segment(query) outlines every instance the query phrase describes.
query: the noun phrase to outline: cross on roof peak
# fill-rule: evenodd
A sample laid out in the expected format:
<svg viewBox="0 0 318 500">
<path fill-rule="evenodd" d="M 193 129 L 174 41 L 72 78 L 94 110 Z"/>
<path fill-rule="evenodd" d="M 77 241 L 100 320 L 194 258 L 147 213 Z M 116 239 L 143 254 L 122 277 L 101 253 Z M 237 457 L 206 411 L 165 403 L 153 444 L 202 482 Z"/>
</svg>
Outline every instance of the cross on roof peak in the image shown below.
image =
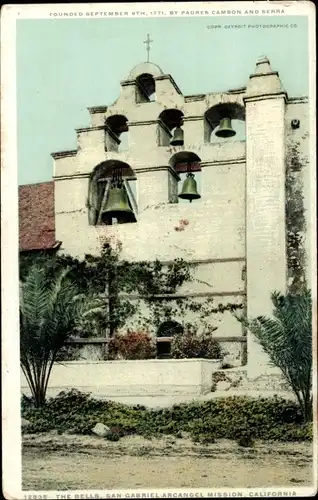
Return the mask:
<svg viewBox="0 0 318 500">
<path fill-rule="evenodd" d="M 147 53 L 147 62 L 149 62 L 150 45 L 153 41 L 150 37 L 149 33 L 148 35 L 147 33 L 147 39 L 142 43 L 144 43 L 148 46 L 146 47 Z"/>
</svg>

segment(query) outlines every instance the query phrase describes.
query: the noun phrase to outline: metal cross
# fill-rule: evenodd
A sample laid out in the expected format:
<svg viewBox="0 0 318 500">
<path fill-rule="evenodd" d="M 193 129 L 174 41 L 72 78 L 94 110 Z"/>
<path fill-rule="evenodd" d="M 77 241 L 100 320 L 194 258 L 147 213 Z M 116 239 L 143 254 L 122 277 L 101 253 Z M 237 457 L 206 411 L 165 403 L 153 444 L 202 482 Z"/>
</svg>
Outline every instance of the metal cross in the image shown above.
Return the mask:
<svg viewBox="0 0 318 500">
<path fill-rule="evenodd" d="M 150 43 L 151 43 L 154 41 L 150 39 L 150 36 L 151 35 L 147 34 L 147 38 L 144 42 L 146 45 L 147 43 L 147 49 L 146 47 L 147 53 L 147 62 L 149 62 L 149 57 L 150 47 Z"/>
</svg>

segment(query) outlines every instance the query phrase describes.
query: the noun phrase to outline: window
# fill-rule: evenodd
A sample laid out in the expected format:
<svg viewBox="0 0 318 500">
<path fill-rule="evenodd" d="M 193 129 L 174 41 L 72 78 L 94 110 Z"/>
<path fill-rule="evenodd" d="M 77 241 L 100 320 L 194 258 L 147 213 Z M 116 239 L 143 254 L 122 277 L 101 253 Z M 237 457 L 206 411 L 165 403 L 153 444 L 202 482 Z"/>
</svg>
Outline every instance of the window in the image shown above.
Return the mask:
<svg viewBox="0 0 318 500">
<path fill-rule="evenodd" d="M 129 134 L 128 119 L 123 115 L 114 115 L 107 118 L 105 124 L 105 147 L 106 151 L 113 151 L 118 152 L 125 151 L 129 149 Z"/>
<path fill-rule="evenodd" d="M 162 112 L 159 116 L 160 123 L 162 124 L 159 129 L 159 146 L 169 146 L 172 140 L 177 137 L 177 145 L 183 145 L 184 141 L 184 134 L 182 129 L 180 129 L 183 124 L 183 114 L 180 110 L 174 109 L 167 109 Z"/>
<path fill-rule="evenodd" d="M 138 103 L 152 102 L 155 101 L 156 96 L 155 93 L 155 81 L 152 75 L 148 74 L 142 74 L 136 78 L 136 82 L 137 92 L 136 99 Z"/>
<path fill-rule="evenodd" d="M 171 346 L 171 339 L 168 339 L 174 336 L 179 334 L 183 334 L 184 330 L 183 326 L 176 321 L 171 320 L 162 323 L 158 328 L 157 337 L 157 358 L 162 359 L 170 358 Z"/>
</svg>

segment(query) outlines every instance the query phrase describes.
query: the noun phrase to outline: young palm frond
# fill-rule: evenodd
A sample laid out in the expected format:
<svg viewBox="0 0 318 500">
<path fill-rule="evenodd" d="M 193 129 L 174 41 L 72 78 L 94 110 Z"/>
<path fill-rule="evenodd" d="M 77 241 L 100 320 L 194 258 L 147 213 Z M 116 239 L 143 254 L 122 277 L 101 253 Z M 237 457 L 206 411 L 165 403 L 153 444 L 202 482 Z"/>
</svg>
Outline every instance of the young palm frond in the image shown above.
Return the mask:
<svg viewBox="0 0 318 500">
<path fill-rule="evenodd" d="M 312 416 L 312 300 L 310 291 L 305 291 L 298 295 L 291 294 L 283 295 L 276 292 L 272 294 L 272 301 L 274 306 L 273 317 L 271 318 L 260 316 L 254 319 L 240 318 L 236 316 L 238 320 L 244 324 L 257 339 L 272 363 L 279 368 L 296 396 L 305 420 L 309 420 Z"/>
<path fill-rule="evenodd" d="M 33 265 L 24 283 L 20 284 L 20 354 L 21 366 L 28 382 L 33 396 L 38 406 L 44 403 L 48 383 L 51 371 L 59 351 L 63 346 L 65 342 L 73 333 L 82 320 L 82 316 L 89 313 L 94 314 L 93 304 L 96 312 L 96 306 L 92 300 L 86 300 L 84 295 L 79 300 L 76 286 L 69 280 L 67 268 L 63 270 L 52 280 L 48 281 L 45 270 Z"/>
</svg>

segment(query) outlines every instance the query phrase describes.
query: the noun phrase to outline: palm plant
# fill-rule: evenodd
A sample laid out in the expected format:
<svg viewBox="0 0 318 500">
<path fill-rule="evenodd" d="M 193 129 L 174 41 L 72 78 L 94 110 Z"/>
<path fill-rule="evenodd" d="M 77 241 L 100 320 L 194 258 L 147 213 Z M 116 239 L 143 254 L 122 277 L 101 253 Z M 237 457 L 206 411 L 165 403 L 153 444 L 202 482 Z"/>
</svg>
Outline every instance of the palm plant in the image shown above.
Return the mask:
<svg viewBox="0 0 318 500">
<path fill-rule="evenodd" d="M 311 420 L 312 416 L 312 301 L 311 291 L 305 290 L 300 293 L 283 295 L 277 292 L 273 293 L 271 298 L 274 306 L 273 317 L 260 316 L 252 320 L 236 316 L 238 320 L 244 324 L 257 339 L 272 363 L 280 369 L 284 377 L 296 396 L 305 422 Z"/>
<path fill-rule="evenodd" d="M 20 364 L 29 386 L 36 406 L 42 406 L 45 401 L 50 374 L 58 353 L 70 336 L 74 333 L 85 317 L 91 316 L 101 311 L 102 304 L 98 298 L 79 295 L 76 285 L 68 278 L 69 268 L 58 272 L 54 278 L 48 278 L 45 268 L 34 265 L 30 270 L 24 282 L 20 282 Z"/>
</svg>

